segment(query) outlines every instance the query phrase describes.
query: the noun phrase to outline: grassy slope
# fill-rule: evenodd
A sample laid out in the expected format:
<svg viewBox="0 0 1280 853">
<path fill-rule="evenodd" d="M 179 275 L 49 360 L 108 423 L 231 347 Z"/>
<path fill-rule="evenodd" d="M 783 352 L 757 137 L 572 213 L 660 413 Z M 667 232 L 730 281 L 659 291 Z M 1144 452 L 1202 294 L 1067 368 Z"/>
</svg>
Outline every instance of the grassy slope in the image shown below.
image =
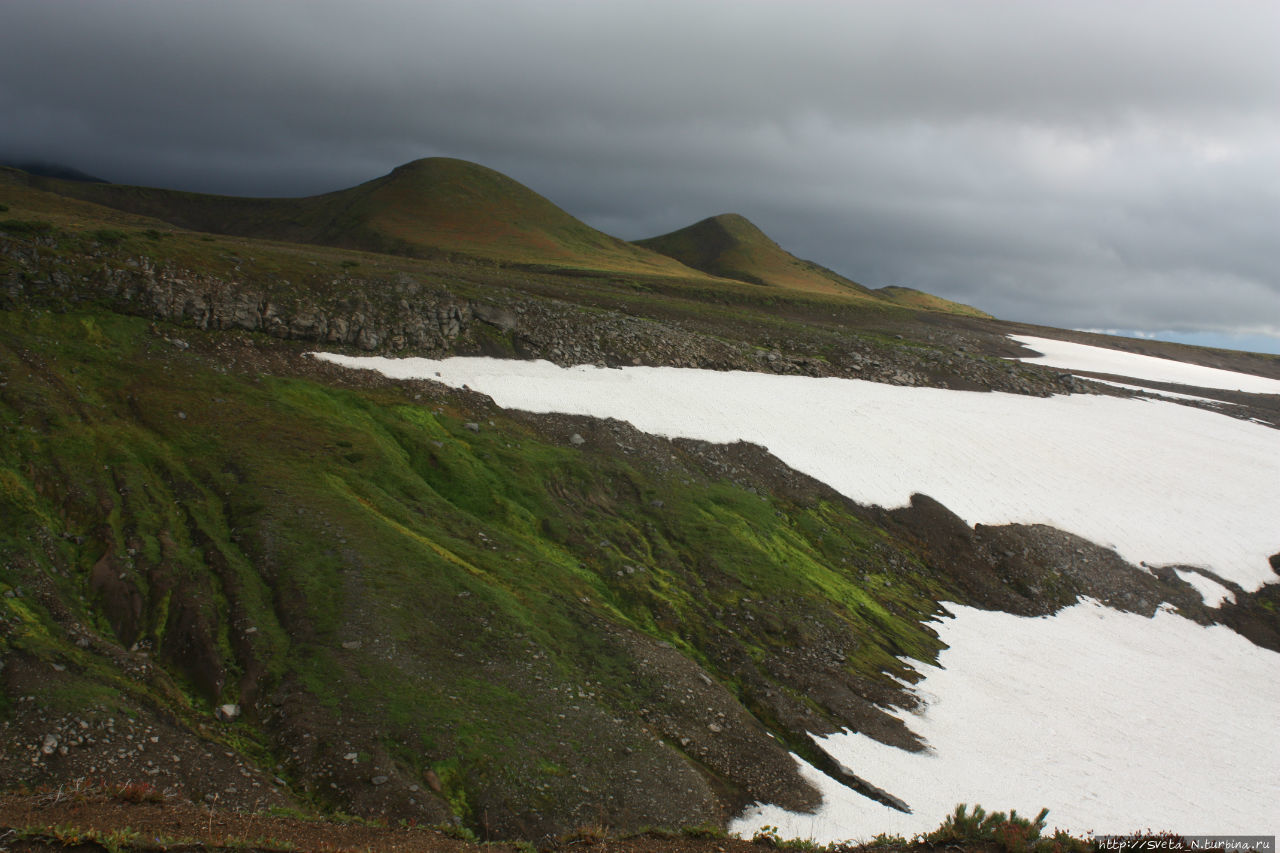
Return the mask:
<svg viewBox="0 0 1280 853">
<path fill-rule="evenodd" d="M 505 263 L 699 279 L 704 276 L 672 260 L 592 229 L 523 185 L 487 167 L 455 159 L 430 158 L 403 165 L 387 175 L 352 188 L 313 197 L 274 199 L 228 197 L 121 185 L 92 184 L 23 177 L 35 187 L 160 220 L 194 230 L 429 257 L 464 256 Z"/>
<path fill-rule="evenodd" d="M 585 817 L 619 825 L 653 815 L 635 801 L 607 807 L 602 791 L 661 791 L 701 779 L 730 805 L 751 794 L 751 782 L 681 741 L 706 723 L 689 717 L 656 660 L 671 654 L 684 673 L 704 672 L 748 724 L 767 726 L 803 753 L 802 729 L 849 724 L 850 706 L 829 684 L 874 698 L 889 672 L 907 675 L 899 655 L 931 660 L 937 643 L 925 624 L 939 598 L 964 599 L 866 515 L 831 495 L 743 479 L 691 448 L 654 442 L 638 454 L 617 449 L 645 441 L 620 432 L 576 449 L 565 440 L 572 428 L 499 412 L 464 394 L 355 379 L 304 364 L 295 345 L 245 334 L 159 327 L 83 304 L 58 314 L 10 302 L 0 325 L 0 652 L 67 667 L 63 675 L 36 689 L 41 708 L 75 712 L 89 706 L 157 708 L 204 738 L 215 705 L 240 699 L 250 713 L 217 738 L 330 806 L 355 809 L 325 761 L 290 756 L 301 726 L 323 739 L 339 735 L 388 760 L 406 781 L 441 780 L 441 803 L 473 826 L 506 814 L 508 833 L 562 827 Z M 51 269 L 68 282 L 110 274 L 122 263 L 172 264 L 222 278 L 262 280 L 297 293 L 344 288 L 349 264 L 376 271 L 373 283 L 406 271 L 469 294 L 518 281 L 524 292 L 656 316 L 755 342 L 802 339 L 816 348 L 840 344 L 833 331 L 870 316 L 902 320 L 903 308 L 705 280 L 701 285 L 662 277 L 502 277 L 492 270 L 315 247 L 179 232 L 156 220 L 50 195 L 0 172 L 6 219 L 50 222 L 0 226 L 0 237 L 53 264 L 0 266 L 0 281 Z M 100 644 L 121 650 L 137 643 L 161 664 L 149 680 L 127 676 Z M 715 817 L 696 803 L 664 800 L 660 819 L 678 822 Z M 0 690 L 0 720 L 19 717 L 16 699 Z M 306 711 L 292 727 L 279 723 L 279 703 Z M 83 649 L 72 640 L 84 627 L 102 642 Z M 187 351 L 165 341 L 180 336 L 194 343 Z"/>
<path fill-rule="evenodd" d="M 868 297 L 872 294 L 868 289 L 818 265 L 797 258 L 784 250 L 747 219 L 737 214 L 721 214 L 668 234 L 637 241 L 636 245 L 646 247 L 713 275 L 774 287 L 803 292 Z"/>
<path fill-rule="evenodd" d="M 896 286 L 886 286 L 873 291 L 877 297 L 891 303 L 911 308 L 949 313 L 964 316 L 987 318 L 991 316 L 971 306 L 938 297 L 928 293 L 911 288 Z"/>
<path fill-rule="evenodd" d="M 819 265 L 792 256 L 742 216 L 725 213 L 667 235 L 629 243 L 593 229 L 518 182 L 481 165 L 450 158 L 428 158 L 405 164 L 384 176 L 352 188 L 312 197 L 275 199 L 229 197 L 141 187 L 57 180 L 0 168 L 0 182 L 20 184 L 124 211 L 192 230 L 447 260 L 467 259 L 561 271 L 589 271 L 664 279 L 687 286 L 733 291 L 732 281 L 763 285 L 798 293 L 972 316 L 987 316 L 976 309 L 906 288 L 869 289 Z"/>
<path fill-rule="evenodd" d="M 890 287 L 871 290 L 815 263 L 798 258 L 784 250 L 750 221 L 738 214 L 721 214 L 667 234 L 637 241 L 636 245 L 651 249 L 711 275 L 802 293 L 848 296 L 860 300 L 871 300 L 920 309 L 980 317 L 990 316 L 970 307 L 906 288 Z"/>
<path fill-rule="evenodd" d="M 370 733 L 412 779 L 434 768 L 460 817 L 477 820 L 476 803 L 518 814 L 557 807 L 575 786 L 608 772 L 596 761 L 602 750 L 631 751 L 668 774 L 687 760 L 646 733 L 639 713 L 663 707 L 622 638 L 633 632 L 663 641 L 710 672 L 749 707 L 764 708 L 762 691 L 778 689 L 776 656 L 815 631 L 837 636 L 851 677 L 905 672 L 897 654 L 930 659 L 938 645 L 923 626 L 941 589 L 916 566 L 887 567 L 883 536 L 835 502 L 798 504 L 709 479 L 692 462 L 666 471 L 548 441 L 527 425 L 495 415 L 495 426 L 471 432 L 448 400 L 431 409 L 396 388 L 347 391 L 310 378 L 236 373 L 206 356 L 177 351 L 146 331 L 146 322 L 104 313 L 55 314 L 0 312 L 0 411 L 5 439 L 0 457 L 3 587 L 47 590 L 46 597 L 4 598 L 11 648 L 69 665 L 93 697 L 125 691 L 186 717 L 205 718 L 219 702 L 263 703 L 286 681 L 346 727 Z M 171 680 L 140 688 L 70 643 L 69 624 L 85 625 L 123 646 L 150 646 Z M 271 753 L 270 737 L 250 724 L 245 738 Z"/>
<path fill-rule="evenodd" d="M 937 334 L 953 314 L 922 312 L 886 301 L 768 288 L 724 278 L 684 278 L 654 274 L 595 272 L 561 268 L 507 270 L 495 263 L 427 259 L 297 243 L 186 231 L 162 220 L 75 199 L 30 186 L 26 175 L 0 168 L 0 201 L 11 208 L 0 219 L 52 223 L 51 239 L 80 238 L 44 255 L 55 258 L 72 280 L 100 275 L 104 265 L 144 264 L 190 274 L 250 283 L 281 303 L 379 298 L 367 288 L 407 276 L 429 288 L 446 287 L 460 298 L 524 297 L 545 298 L 677 324 L 716 338 L 836 360 L 850 352 L 851 342 L 860 348 L 903 349 L 901 338 L 928 339 L 937 358 L 951 357 L 950 333 Z M 966 348 L 987 349 L 987 344 L 964 335 Z"/>
</svg>

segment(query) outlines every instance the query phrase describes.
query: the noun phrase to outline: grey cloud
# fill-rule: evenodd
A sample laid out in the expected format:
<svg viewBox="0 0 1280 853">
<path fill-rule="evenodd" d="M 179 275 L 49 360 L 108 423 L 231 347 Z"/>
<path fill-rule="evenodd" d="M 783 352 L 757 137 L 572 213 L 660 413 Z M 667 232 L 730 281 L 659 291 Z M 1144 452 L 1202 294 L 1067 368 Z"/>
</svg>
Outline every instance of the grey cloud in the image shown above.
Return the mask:
<svg viewBox="0 0 1280 853">
<path fill-rule="evenodd" d="M 650 236 L 729 209 L 746 214 L 789 249 L 870 285 L 904 284 L 973 303 L 998 315 L 1053 324 L 1138 328 L 1240 328 L 1280 314 L 1272 222 L 1280 221 L 1280 7 L 1273 4 L 1079 0 L 1071 3 L 898 2 L 452 2 L 308 3 L 10 0 L 0 14 L 0 109 L 13 119 L 0 128 L 0 156 L 41 156 L 119 181 L 258 195 L 316 193 L 368 180 L 411 158 L 444 154 L 472 159 L 506 172 L 598 227 L 627 238 Z"/>
</svg>

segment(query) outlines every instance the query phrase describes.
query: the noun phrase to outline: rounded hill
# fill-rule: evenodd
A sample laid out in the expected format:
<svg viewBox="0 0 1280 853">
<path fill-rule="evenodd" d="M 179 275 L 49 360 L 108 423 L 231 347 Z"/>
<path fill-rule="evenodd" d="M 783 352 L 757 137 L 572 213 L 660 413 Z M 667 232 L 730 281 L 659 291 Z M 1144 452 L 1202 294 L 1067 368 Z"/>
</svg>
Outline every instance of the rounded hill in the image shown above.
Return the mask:
<svg viewBox="0 0 1280 853">
<path fill-rule="evenodd" d="M 637 245 L 653 250 L 709 274 L 765 286 L 817 293 L 870 296 L 868 289 L 830 270 L 790 254 L 746 218 L 738 214 L 728 213 L 708 218 L 687 227 L 664 235 L 637 241 Z"/>
</svg>

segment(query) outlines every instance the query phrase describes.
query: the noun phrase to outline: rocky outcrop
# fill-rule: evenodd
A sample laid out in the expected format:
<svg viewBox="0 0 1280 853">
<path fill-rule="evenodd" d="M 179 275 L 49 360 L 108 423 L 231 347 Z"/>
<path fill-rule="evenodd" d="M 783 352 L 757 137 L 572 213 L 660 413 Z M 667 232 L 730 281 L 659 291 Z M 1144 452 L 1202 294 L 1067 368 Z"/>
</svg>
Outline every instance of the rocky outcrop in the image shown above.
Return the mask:
<svg viewBox="0 0 1280 853">
<path fill-rule="evenodd" d="M 742 340 L 713 327 L 691 327 L 688 321 L 649 319 L 522 292 L 515 280 L 483 299 L 460 297 L 447 281 L 425 281 L 402 272 L 384 278 L 363 278 L 347 274 L 297 281 L 265 274 L 222 276 L 155 262 L 144 256 L 117 257 L 98 249 L 79 256 L 66 252 L 41 251 L 45 236 L 21 240 L 0 237 L 0 257 L 11 263 L 1 294 L 12 304 L 35 301 L 66 303 L 107 301 L 114 310 L 205 330 L 242 330 L 370 353 L 440 357 L 449 354 L 545 359 L 559 364 L 650 365 L 858 378 L 898 385 L 946 387 L 1040 395 L 1084 390 L 1073 377 L 1027 365 L 986 358 L 959 348 L 907 345 L 834 332 L 832 340 L 805 343 L 781 339 Z"/>
</svg>

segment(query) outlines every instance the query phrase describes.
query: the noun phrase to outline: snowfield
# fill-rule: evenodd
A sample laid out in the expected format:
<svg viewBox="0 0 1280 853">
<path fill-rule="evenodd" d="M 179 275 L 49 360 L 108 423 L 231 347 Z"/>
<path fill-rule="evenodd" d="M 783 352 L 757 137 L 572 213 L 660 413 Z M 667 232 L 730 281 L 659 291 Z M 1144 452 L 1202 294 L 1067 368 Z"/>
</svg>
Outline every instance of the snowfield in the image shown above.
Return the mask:
<svg viewBox="0 0 1280 853">
<path fill-rule="evenodd" d="M 778 826 L 782 835 L 824 841 L 869 837 L 880 832 L 910 835 L 937 827 L 958 802 L 980 803 L 989 810 L 1017 809 L 1031 818 L 1040 807 L 1050 808 L 1049 825 L 1077 833 L 1118 834 L 1151 828 L 1192 834 L 1273 833 L 1280 824 L 1280 728 L 1276 724 L 1280 698 L 1280 655 L 1255 646 L 1227 628 L 1201 626 L 1162 610 L 1151 620 L 1084 602 L 1046 618 L 1024 618 L 948 604 L 957 617 L 935 626 L 949 647 L 915 690 L 927 703 L 922 715 L 900 714 L 931 746 L 927 753 L 907 753 L 853 733 L 822 738 L 822 746 L 852 771 L 904 800 L 914 811 L 909 816 L 857 795 L 805 764 L 805 775 L 823 791 L 823 804 L 815 815 L 789 813 L 775 807 L 750 808 L 731 827 L 748 837 L 762 825 Z"/>
<path fill-rule="evenodd" d="M 1079 395 L 1046 398 L 884 385 L 861 381 L 663 368 L 605 369 L 474 358 L 397 360 L 317 354 L 322 359 L 395 377 L 431 379 L 489 394 L 502 407 L 618 418 L 650 433 L 719 442 L 748 441 L 764 446 L 782 461 L 862 503 L 901 507 L 915 491 L 930 495 L 972 524 L 1045 523 L 1112 547 L 1133 564 L 1201 566 L 1250 590 L 1278 579 L 1267 558 L 1280 551 L 1280 431 L 1172 402 Z M 749 809 L 732 827 L 747 836 L 762 825 L 777 825 L 783 835 L 827 841 L 891 832 L 909 835 L 936 827 L 959 801 L 1028 814 L 1050 807 L 1050 824 L 1077 832 L 1120 833 L 1149 828 L 1194 834 L 1271 833 L 1280 825 L 1280 655 L 1259 648 L 1223 627 L 1206 628 L 1162 610 L 1152 620 L 1085 602 L 1036 620 L 958 606 L 936 628 L 949 647 L 914 689 L 925 705 L 905 720 L 931 747 L 913 755 L 850 732 L 824 739 L 824 747 L 853 772 L 911 805 L 910 816 L 861 797 L 801 761 L 802 770 L 825 794 L 816 815 L 791 814 L 773 807 Z M 1229 597 L 1229 590 L 1191 571 L 1180 573 L 1212 604 Z"/>
<path fill-rule="evenodd" d="M 761 445 L 791 467 L 823 481 L 856 501 L 888 507 L 905 506 L 915 491 L 934 497 L 970 524 L 1044 523 L 1111 547 L 1132 564 L 1200 566 L 1251 590 L 1278 579 L 1267 559 L 1280 550 L 1280 431 L 1173 403 L 1083 395 L 1037 398 L 1020 395 L 893 386 L 856 380 L 667 368 L 605 369 L 481 358 L 395 359 L 318 354 L 320 358 L 351 367 L 373 369 L 395 378 L 427 378 L 489 394 L 502 407 L 618 418 L 650 433 L 718 442 L 746 441 Z"/>
<path fill-rule="evenodd" d="M 1122 352 L 1110 349 L 1030 336 L 1013 335 L 1009 337 L 1042 355 L 1020 359 L 1026 362 L 1065 369 L 1124 376 L 1147 381 L 1181 384 L 1196 387 L 1235 390 L 1261 394 L 1280 394 L 1280 380 L 1272 379 L 1149 356 Z"/>
</svg>

